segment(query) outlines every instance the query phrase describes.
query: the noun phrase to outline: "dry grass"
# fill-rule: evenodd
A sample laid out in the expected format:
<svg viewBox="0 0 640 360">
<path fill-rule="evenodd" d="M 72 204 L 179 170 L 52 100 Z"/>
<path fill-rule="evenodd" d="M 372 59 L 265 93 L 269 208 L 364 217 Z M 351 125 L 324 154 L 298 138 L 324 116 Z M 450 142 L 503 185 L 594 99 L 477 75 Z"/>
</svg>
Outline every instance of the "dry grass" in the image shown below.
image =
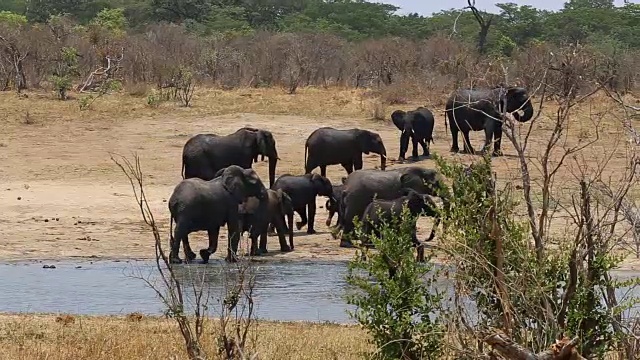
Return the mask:
<svg viewBox="0 0 640 360">
<path fill-rule="evenodd" d="M 179 334 L 176 323 L 170 319 L 133 316 L 99 317 L 40 315 L 7 315 L 0 315 L 0 359 L 23 360 L 57 360 L 86 359 L 99 360 L 186 359 L 183 341 Z M 356 326 L 328 324 L 261 322 L 258 327 L 258 340 L 257 349 L 260 359 L 304 359 L 315 360 L 361 358 L 362 353 L 369 350 L 365 332 Z M 215 354 L 215 322 L 211 321 L 203 342 L 208 354 Z"/>
<path fill-rule="evenodd" d="M 89 110 L 80 110 L 77 100 L 57 101 L 52 93 L 42 92 L 27 92 L 27 97 L 18 97 L 14 92 L 0 92 L 0 100 L 6 112 L 0 123 L 23 123 L 28 110 L 31 117 L 38 119 L 47 119 L 48 123 L 59 121 L 91 120 L 120 121 L 143 116 L 153 118 L 170 112 L 177 117 L 188 118 L 243 113 L 278 115 L 293 115 L 313 117 L 371 117 L 371 109 L 366 97 L 367 91 L 335 88 L 329 90 L 309 87 L 298 90 L 295 95 L 290 95 L 282 88 L 243 89 L 226 91 L 198 88 L 192 101 L 193 105 L 188 108 L 178 106 L 176 102 L 170 101 L 163 103 L 157 108 L 148 107 L 146 97 L 141 97 L 142 90 L 137 86 L 133 86 L 127 91 L 102 97 L 94 102 Z M 85 95 L 70 93 L 70 97 L 77 99 Z"/>
</svg>

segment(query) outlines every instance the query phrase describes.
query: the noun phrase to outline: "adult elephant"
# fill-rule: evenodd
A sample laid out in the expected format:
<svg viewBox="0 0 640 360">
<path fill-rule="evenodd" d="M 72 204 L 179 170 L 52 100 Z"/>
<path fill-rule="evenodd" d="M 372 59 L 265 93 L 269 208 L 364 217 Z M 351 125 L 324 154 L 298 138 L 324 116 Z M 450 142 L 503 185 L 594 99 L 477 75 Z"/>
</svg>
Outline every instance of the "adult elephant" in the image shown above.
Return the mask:
<svg viewBox="0 0 640 360">
<path fill-rule="evenodd" d="M 251 244 L 250 255 L 261 255 L 267 253 L 267 238 L 269 225 L 273 224 L 278 235 L 281 252 L 289 252 L 294 249 L 293 238 L 293 219 L 294 213 L 292 200 L 286 193 L 281 190 L 275 190 L 267 189 L 267 195 L 262 200 L 255 197 L 249 197 L 240 207 L 242 231 L 247 231 L 251 240 Z M 287 244 L 285 236 L 288 232 L 289 244 Z M 286 216 L 288 220 L 288 227 L 284 221 Z"/>
<path fill-rule="evenodd" d="M 392 200 L 403 196 L 407 189 L 412 189 L 419 194 L 423 194 L 441 197 L 445 208 L 449 208 L 449 197 L 442 175 L 435 170 L 416 166 L 410 166 L 386 171 L 369 169 L 356 171 L 349 175 L 345 182 L 340 203 L 342 214 L 342 232 L 341 247 L 352 247 L 350 237 L 354 228 L 354 217 L 362 219 L 366 208 L 375 198 L 383 200 Z"/>
<path fill-rule="evenodd" d="M 429 142 L 433 142 L 433 131 L 435 122 L 433 114 L 430 110 L 424 107 L 420 107 L 415 110 L 409 111 L 396 110 L 391 115 L 392 123 L 401 131 L 399 160 L 404 160 L 406 151 L 408 150 L 409 140 L 411 138 L 413 147 L 412 152 L 412 156 L 413 160 L 418 160 L 418 152 L 417 145 L 420 144 L 423 150 L 423 156 L 429 157 Z"/>
<path fill-rule="evenodd" d="M 363 164 L 362 155 L 372 153 L 379 154 L 381 158 L 380 167 L 384 171 L 386 163 L 386 150 L 382 140 L 379 134 L 366 130 L 356 128 L 352 129 L 341 130 L 330 127 L 322 127 L 312 132 L 306 141 L 305 146 L 305 173 L 311 173 L 316 167 L 320 167 L 322 176 L 326 176 L 326 166 L 341 164 L 347 172 L 349 174 L 356 170 L 362 169 Z"/>
<path fill-rule="evenodd" d="M 269 179 L 270 185 L 274 183 L 276 166 L 278 158 L 275 139 L 270 131 L 248 127 L 244 127 L 231 134 L 223 136 L 212 134 L 198 134 L 189 139 L 184 146 L 182 156 L 182 170 L 184 179 L 197 177 L 206 180 L 211 180 L 218 170 L 231 165 L 236 165 L 246 169 L 251 168 L 253 162 L 258 160 L 258 155 L 268 156 L 269 162 Z"/>
<path fill-rule="evenodd" d="M 500 86 L 490 89 L 458 89 L 448 99 L 445 110 L 445 122 L 448 117 L 452 138 L 451 152 L 458 152 L 458 133 L 462 132 L 464 143 L 463 152 L 473 154 L 474 150 L 470 143 L 469 132 L 484 130 L 485 134 L 485 139 L 483 151 L 487 151 L 494 139 L 493 155 L 498 156 L 502 155 L 500 147 L 501 143 L 503 121 L 502 114 L 506 112 L 513 113 L 514 118 L 520 122 L 527 122 L 533 117 L 534 111 L 527 89 L 520 87 L 504 87 Z M 517 111 L 524 111 L 523 116 Z"/>
<path fill-rule="evenodd" d="M 180 243 L 182 242 L 187 261 L 193 261 L 196 257 L 189 244 L 188 235 L 193 232 L 207 230 L 209 239 L 208 248 L 200 250 L 200 254 L 204 262 L 208 262 L 210 255 L 217 252 L 219 229 L 226 224 L 228 229 L 228 238 L 227 261 L 235 261 L 240 235 L 240 222 L 239 205 L 252 196 L 262 200 L 267 194 L 266 188 L 253 169 L 245 169 L 235 164 L 218 171 L 212 180 L 205 180 L 198 178 L 183 179 L 175 188 L 169 200 L 168 204 L 171 216 L 171 227 L 175 221 L 175 229 L 172 229 L 170 263 L 182 263 L 179 254 Z"/>
</svg>

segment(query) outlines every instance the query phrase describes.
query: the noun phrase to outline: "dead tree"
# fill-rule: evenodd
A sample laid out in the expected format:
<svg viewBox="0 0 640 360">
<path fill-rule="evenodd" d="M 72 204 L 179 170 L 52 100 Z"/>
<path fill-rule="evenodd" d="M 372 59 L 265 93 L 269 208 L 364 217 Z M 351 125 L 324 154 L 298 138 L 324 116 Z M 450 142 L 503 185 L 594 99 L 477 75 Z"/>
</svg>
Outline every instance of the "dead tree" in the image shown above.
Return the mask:
<svg viewBox="0 0 640 360">
<path fill-rule="evenodd" d="M 471 10 L 478 23 L 480 27 L 478 38 L 478 43 L 477 47 L 480 54 L 484 54 L 486 49 L 486 43 L 490 27 L 494 18 L 493 14 L 490 15 L 485 19 L 480 12 L 475 6 L 475 0 L 468 0 L 468 4 L 467 8 Z"/>
<path fill-rule="evenodd" d="M 29 52 L 22 53 L 18 47 L 15 43 L 0 35 L 0 40 L 3 44 L 4 56 L 11 65 L 13 67 L 12 71 L 15 77 L 15 87 L 18 92 L 27 88 L 26 81 L 26 77 L 24 73 L 23 62 L 25 58 L 29 55 Z"/>
<path fill-rule="evenodd" d="M 77 87 L 77 91 L 81 93 L 85 91 L 100 88 L 109 81 L 115 79 L 116 74 L 120 68 L 120 63 L 123 59 L 124 55 L 124 48 L 122 48 L 120 56 L 114 58 L 109 55 L 105 56 L 105 60 L 106 66 L 102 66 L 92 72 L 84 82 Z"/>
</svg>

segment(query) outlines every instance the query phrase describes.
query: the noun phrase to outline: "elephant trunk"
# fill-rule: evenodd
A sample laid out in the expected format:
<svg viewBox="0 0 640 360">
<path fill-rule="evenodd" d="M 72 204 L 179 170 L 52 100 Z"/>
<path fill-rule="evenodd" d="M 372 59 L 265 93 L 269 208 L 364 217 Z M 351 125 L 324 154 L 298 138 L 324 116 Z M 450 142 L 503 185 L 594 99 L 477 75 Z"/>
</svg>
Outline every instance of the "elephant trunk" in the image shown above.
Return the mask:
<svg viewBox="0 0 640 360">
<path fill-rule="evenodd" d="M 532 118 L 534 114 L 534 108 L 530 99 L 525 104 L 522 109 L 524 111 L 524 115 L 521 116 L 518 112 L 513 113 L 514 118 L 519 122 L 526 122 L 532 119 Z"/>
<path fill-rule="evenodd" d="M 405 130 L 401 133 L 400 142 L 400 157 L 404 157 L 404 156 L 408 149 L 409 144 L 409 140 L 411 136 L 411 130 Z"/>
<path fill-rule="evenodd" d="M 386 168 L 386 154 L 381 154 L 380 157 L 381 157 L 380 166 L 381 170 L 383 170 L 383 172 Z"/>
<path fill-rule="evenodd" d="M 277 156 L 270 156 L 269 159 L 269 163 L 268 167 L 269 167 L 268 171 L 269 181 L 269 187 L 270 189 L 273 185 L 275 181 L 275 173 L 276 165 L 278 160 Z"/>
</svg>

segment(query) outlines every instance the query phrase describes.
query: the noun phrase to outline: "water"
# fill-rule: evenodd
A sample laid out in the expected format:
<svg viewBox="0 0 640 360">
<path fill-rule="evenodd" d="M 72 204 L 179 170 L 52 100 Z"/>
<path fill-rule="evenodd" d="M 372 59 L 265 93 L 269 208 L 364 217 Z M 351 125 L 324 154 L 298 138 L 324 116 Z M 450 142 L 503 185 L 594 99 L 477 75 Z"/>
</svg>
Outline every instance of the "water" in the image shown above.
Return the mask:
<svg viewBox="0 0 640 360">
<path fill-rule="evenodd" d="M 0 264 L 0 283 L 2 287 L 0 294 L 0 312 L 67 313 L 94 315 L 116 315 L 137 312 L 152 315 L 162 314 L 164 308 L 156 293 L 146 284 L 144 279 L 158 285 L 160 280 L 154 263 L 145 261 L 116 262 L 101 261 L 91 263 L 55 262 L 56 269 L 44 269 L 43 264 L 28 263 Z M 346 310 L 354 310 L 344 299 L 346 285 L 344 279 L 347 270 L 345 262 L 268 262 L 255 264 L 256 284 L 254 295 L 257 317 L 262 319 L 288 321 L 303 321 L 352 323 Z M 176 274 L 187 286 L 195 284 L 199 286 L 204 283 L 209 290 L 211 315 L 217 315 L 213 309 L 219 309 L 217 302 L 224 292 L 225 278 L 221 272 L 224 261 L 214 262 L 207 265 L 196 264 L 179 266 Z M 435 284 L 437 290 L 451 295 L 452 287 L 448 280 L 443 279 Z M 617 272 L 616 277 L 623 279 L 640 276 L 640 274 L 631 272 Z M 625 290 L 618 290 L 619 299 L 624 295 L 640 296 L 640 289 L 634 289 L 631 295 Z M 475 310 L 471 302 L 465 300 L 464 305 L 473 318 Z M 230 276 L 238 274 L 231 270 Z"/>
<path fill-rule="evenodd" d="M 103 262 L 83 263 L 55 262 L 56 269 L 44 269 L 42 264 L 32 263 L 0 264 L 0 283 L 3 289 L 0 293 L 0 312 L 55 312 L 94 315 L 113 315 L 140 312 L 146 314 L 161 314 L 164 308 L 156 293 L 141 278 L 159 284 L 156 270 L 152 262 L 132 261 L 127 263 Z M 342 263 L 271 262 L 256 265 L 256 286 L 254 298 L 257 316 L 264 319 L 290 321 L 350 322 L 346 310 L 351 309 L 344 300 L 346 265 Z M 210 292 L 212 308 L 223 293 L 223 278 L 220 274 L 222 262 L 213 262 L 208 265 L 187 265 L 179 267 L 178 276 L 191 284 L 201 282 L 203 272 L 207 272 L 204 278 Z"/>
</svg>

